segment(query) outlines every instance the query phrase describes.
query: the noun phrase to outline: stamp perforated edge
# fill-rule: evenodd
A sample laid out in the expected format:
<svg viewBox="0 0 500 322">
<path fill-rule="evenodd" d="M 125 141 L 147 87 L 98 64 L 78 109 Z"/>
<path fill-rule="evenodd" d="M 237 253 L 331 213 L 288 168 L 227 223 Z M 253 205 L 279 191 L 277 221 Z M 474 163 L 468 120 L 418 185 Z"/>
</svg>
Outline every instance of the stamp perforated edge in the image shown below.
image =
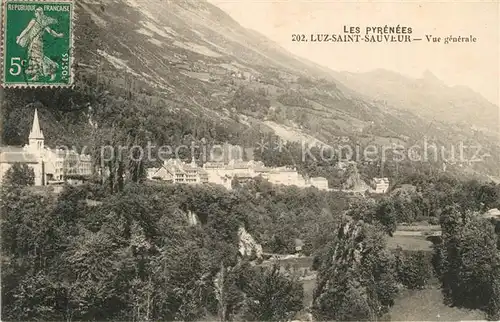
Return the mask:
<svg viewBox="0 0 500 322">
<path fill-rule="evenodd" d="M 0 87 L 5 88 L 74 88 L 74 65 L 74 22 L 76 13 L 74 0 L 1 0 L 1 14 L 2 22 L 0 28 L 0 35 L 1 39 L 0 44 L 0 62 L 1 60 L 0 69 L 1 74 L 0 81 Z M 69 84 L 27 84 L 23 83 L 15 84 L 7 84 L 4 79 L 5 75 L 4 73 L 5 63 L 5 46 L 6 19 L 7 15 L 6 6 L 9 1 L 21 2 L 52 3 L 58 3 L 71 4 L 70 8 L 70 42 L 69 47 L 70 57 L 70 79 Z"/>
</svg>

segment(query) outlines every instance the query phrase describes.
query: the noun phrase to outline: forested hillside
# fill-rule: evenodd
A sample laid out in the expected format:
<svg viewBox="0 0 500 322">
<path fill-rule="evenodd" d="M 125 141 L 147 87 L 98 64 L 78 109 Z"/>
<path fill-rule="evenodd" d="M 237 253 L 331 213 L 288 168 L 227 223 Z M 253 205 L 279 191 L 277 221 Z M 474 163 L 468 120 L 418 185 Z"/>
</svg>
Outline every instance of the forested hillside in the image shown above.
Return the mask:
<svg viewBox="0 0 500 322">
<path fill-rule="evenodd" d="M 77 187 L 67 186 L 58 196 L 47 189 L 32 189 L 29 174 L 24 181 L 7 179 L 2 186 L 1 202 L 2 222 L 2 320 L 11 320 L 194 320 L 219 318 L 223 320 L 285 320 L 311 313 L 315 319 L 376 320 L 388 315 L 398 293 L 405 289 L 423 289 L 433 277 L 441 281 L 445 298 L 456 306 L 482 310 L 493 320 L 498 316 L 498 277 L 500 246 L 500 221 L 481 217 L 485 209 L 500 206 L 500 189 L 498 185 L 455 181 L 449 178 L 409 178 L 406 182 L 415 186 L 417 190 L 396 190 L 385 198 L 369 199 L 359 195 L 271 185 L 261 180 L 240 185 L 232 191 L 209 185 L 198 186 L 148 183 L 127 183 L 121 191 L 112 193 L 107 185 L 89 184 Z M 238 231 L 242 228 L 249 232 L 267 253 L 291 254 L 296 252 L 296 239 L 303 240 L 302 254 L 314 259 L 311 269 L 317 276 L 312 305 L 305 303 L 301 279 L 304 273 L 291 268 L 260 268 L 263 257 L 241 253 Z M 398 224 L 426 221 L 441 223 L 443 240 L 437 243 L 433 253 L 393 251 L 385 243 Z M 198 219 L 194 223 L 188 218 L 192 214 Z M 27 169 L 12 169 L 20 174 Z"/>
<path fill-rule="evenodd" d="M 500 207 L 500 186 L 488 180 L 497 174 L 500 153 L 497 136 L 440 121 L 428 122 L 411 112 L 373 101 L 338 83 L 326 69 L 298 59 L 256 33 L 244 29 L 222 11 L 202 0 L 102 1 L 81 0 L 76 2 L 75 41 L 75 87 L 70 89 L 5 89 L 2 110 L 2 144 L 25 145 L 36 107 L 47 146 L 66 145 L 93 156 L 94 176 L 81 186 L 65 185 L 59 194 L 46 187 L 33 187 L 34 172 L 25 166 L 11 167 L 1 185 L 2 273 L 2 320 L 80 320 L 145 321 L 157 320 L 286 321 L 294 319 L 337 320 L 382 320 L 388 317 L 398 295 L 408 290 L 423 290 L 434 281 L 449 305 L 476 310 L 492 320 L 499 320 L 499 221 L 484 215 L 487 210 Z M 294 166 L 302 175 L 327 177 L 330 187 L 348 191 L 330 191 L 273 185 L 259 177 L 246 183 L 235 182 L 232 191 L 213 185 L 185 185 L 147 181 L 146 169 L 159 163 L 146 158 L 104 158 L 102 147 L 111 147 L 113 151 L 131 147 L 196 145 L 195 156 L 186 148 L 178 157 L 197 161 L 203 147 L 225 142 L 256 148 L 253 157 L 269 166 Z M 423 145 L 423 139 L 451 150 L 450 145 L 481 146 L 480 161 L 433 159 L 440 151 L 431 152 L 429 161 L 391 161 L 398 151 L 386 150 L 386 160 L 347 160 L 348 152 L 321 148 L 344 144 L 354 148 Z M 393 238 L 399 226 L 417 224 L 438 226 L 443 236 L 434 236 L 434 248 L 416 252 L 389 248 L 387 241 Z M 380 195 L 349 191 L 357 183 L 382 175 L 391 178 L 390 192 Z M 307 272 L 273 265 L 276 256 L 294 255 L 313 263 Z M 262 246 L 263 254 L 241 252 L 239 231 L 243 228 Z M 309 149 L 305 160 L 303 141 L 319 143 Z M 307 277 L 313 282 L 311 292 L 303 285 Z"/>
<path fill-rule="evenodd" d="M 51 147 L 60 144 L 79 147 L 94 153 L 104 141 L 127 145 L 126 140 L 143 144 L 148 141 L 155 145 L 178 145 L 187 142 L 227 142 L 252 147 L 272 133 L 290 142 L 315 141 L 334 147 L 342 141 L 352 147 L 372 145 L 389 148 L 394 144 L 408 147 L 415 144 L 423 147 L 424 139 L 449 151 L 460 144 L 482 148 L 477 160 L 470 162 L 476 150 L 466 150 L 466 160 L 454 160 L 448 169 L 472 175 L 486 174 L 496 176 L 499 151 L 497 136 L 436 121 L 428 122 L 412 113 L 375 102 L 357 94 L 357 88 L 348 89 L 333 78 L 328 70 L 298 59 L 263 37 L 240 26 L 221 10 L 203 1 L 170 1 L 116 2 L 82 1 L 76 4 L 75 39 L 75 59 L 76 85 L 74 89 L 6 89 L 4 94 L 2 144 L 17 145 L 25 143 L 34 106 L 38 108 L 47 143 Z M 385 175 L 380 163 L 367 177 L 374 173 Z M 442 159 L 432 167 L 442 169 Z M 333 157 L 330 166 L 338 161 Z M 387 162 L 386 169 L 392 166 Z"/>
</svg>

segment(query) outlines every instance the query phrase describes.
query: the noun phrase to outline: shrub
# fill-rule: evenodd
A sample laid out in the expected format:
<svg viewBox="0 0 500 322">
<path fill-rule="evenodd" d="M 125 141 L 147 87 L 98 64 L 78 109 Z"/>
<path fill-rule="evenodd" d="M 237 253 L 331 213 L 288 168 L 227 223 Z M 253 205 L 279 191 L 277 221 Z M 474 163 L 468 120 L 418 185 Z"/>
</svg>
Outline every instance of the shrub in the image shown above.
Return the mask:
<svg viewBox="0 0 500 322">
<path fill-rule="evenodd" d="M 399 249 L 396 256 L 398 280 L 406 287 L 410 289 L 420 289 L 424 287 L 432 276 L 432 267 L 431 256 L 422 251 L 404 253 Z"/>
</svg>

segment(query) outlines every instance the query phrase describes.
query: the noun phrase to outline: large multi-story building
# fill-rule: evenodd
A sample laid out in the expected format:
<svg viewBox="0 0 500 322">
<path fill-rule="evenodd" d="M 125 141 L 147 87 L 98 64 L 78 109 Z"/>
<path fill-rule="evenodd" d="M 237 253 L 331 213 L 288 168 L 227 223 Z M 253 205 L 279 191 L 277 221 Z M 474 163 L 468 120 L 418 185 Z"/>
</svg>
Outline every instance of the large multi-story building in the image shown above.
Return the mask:
<svg viewBox="0 0 500 322">
<path fill-rule="evenodd" d="M 294 169 L 286 167 L 281 167 L 279 168 L 274 168 L 269 171 L 267 177 L 268 181 L 273 184 L 280 185 L 294 185 L 300 187 L 306 187 L 306 180 Z"/>
<path fill-rule="evenodd" d="M 161 167 L 157 168 L 148 168 L 148 178 L 153 179 L 165 181 L 175 183 L 186 183 L 190 184 L 205 183 L 209 183 L 208 173 L 201 168 L 196 165 L 194 158 L 191 163 L 186 163 L 181 161 L 177 159 L 170 159 L 165 161 Z"/>
<path fill-rule="evenodd" d="M 233 180 L 243 183 L 259 176 L 268 180 L 271 184 L 281 185 L 296 186 L 301 188 L 310 187 L 315 187 L 321 190 L 329 190 L 327 179 L 319 177 L 306 179 L 294 169 L 286 167 L 272 168 L 266 167 L 261 161 L 242 161 L 233 159 L 226 163 L 213 161 L 207 162 L 200 168 L 193 159 L 191 163 L 185 163 L 179 160 L 170 159 L 165 161 L 161 168 L 152 168 L 148 169 L 148 179 L 155 179 L 175 183 L 184 183 L 191 184 L 210 183 L 222 185 L 228 189 L 231 189 Z"/>
<path fill-rule="evenodd" d="M 306 186 L 313 187 L 315 187 L 320 190 L 329 190 L 328 180 L 326 178 L 322 177 L 312 177 L 307 180 L 306 181 Z"/>
<path fill-rule="evenodd" d="M 76 151 L 65 149 L 52 149 L 45 146 L 44 136 L 40 127 L 37 110 L 35 110 L 32 127 L 28 139 L 28 144 L 22 147 L 8 146 L 4 147 L 0 147 L 0 182 L 2 181 L 5 174 L 10 168 L 15 163 L 27 164 L 34 172 L 36 186 L 44 185 L 66 181 L 71 178 L 81 177 L 82 178 L 92 175 L 92 164 L 91 157 L 87 155 L 77 153 Z"/>
</svg>

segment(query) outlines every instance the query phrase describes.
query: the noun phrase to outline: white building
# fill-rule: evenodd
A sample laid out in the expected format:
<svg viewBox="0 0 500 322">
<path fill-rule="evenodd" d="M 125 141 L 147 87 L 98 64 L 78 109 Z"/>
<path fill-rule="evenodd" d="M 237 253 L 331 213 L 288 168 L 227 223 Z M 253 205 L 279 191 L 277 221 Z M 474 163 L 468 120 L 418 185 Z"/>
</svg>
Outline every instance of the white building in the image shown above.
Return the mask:
<svg viewBox="0 0 500 322">
<path fill-rule="evenodd" d="M 294 185 L 298 187 L 306 187 L 306 181 L 295 169 L 284 167 L 277 168 L 271 169 L 268 174 L 268 181 L 273 184 L 280 185 Z"/>
<path fill-rule="evenodd" d="M 313 177 L 306 180 L 306 185 L 310 187 L 315 187 L 320 190 L 329 190 L 328 180 L 326 178 L 322 177 Z"/>
<path fill-rule="evenodd" d="M 268 180 L 271 184 L 292 186 L 293 185 L 302 188 L 313 186 L 321 190 L 328 190 L 328 183 L 326 178 L 318 177 L 306 179 L 295 170 L 287 167 L 273 168 L 269 168 L 259 161 L 244 161 L 231 159 L 228 163 L 211 161 L 204 164 L 203 167 L 198 167 L 193 159 L 190 165 L 179 160 L 169 159 L 159 168 L 152 168 L 148 169 L 148 179 L 159 180 L 174 183 L 185 183 L 190 184 L 209 183 L 221 185 L 231 190 L 234 178 L 240 183 L 247 182 L 252 179 L 259 176 Z"/>
<path fill-rule="evenodd" d="M 375 193 L 386 193 L 389 189 L 389 187 L 390 183 L 388 178 L 373 178 L 373 182 L 375 186 L 374 194 Z"/>
<path fill-rule="evenodd" d="M 234 177 L 240 182 L 244 182 L 256 177 L 261 173 L 261 169 L 265 168 L 263 162 L 249 161 L 238 161 L 233 159 L 226 164 L 222 162 L 208 162 L 203 165 L 203 169 L 208 173 L 209 178 L 209 182 L 213 183 L 226 185 L 228 180 L 231 182 Z"/>
<path fill-rule="evenodd" d="M 35 176 L 35 185 L 41 185 L 42 181 L 42 166 L 35 154 L 28 153 L 21 147 L 0 147 L 0 183 L 3 182 L 4 177 L 6 172 L 10 169 L 10 167 L 17 163 L 26 164 L 33 169 Z"/>
<path fill-rule="evenodd" d="M 181 161 L 177 159 L 170 159 L 164 161 L 162 167 L 158 168 L 152 168 L 148 169 L 148 178 L 154 180 L 160 180 L 175 183 L 182 183 L 193 184 L 208 183 L 208 173 L 201 168 L 196 165 L 194 158 L 190 164 Z"/>
<path fill-rule="evenodd" d="M 222 185 L 228 189 L 231 189 L 232 185 L 232 179 L 233 177 L 232 173 L 232 169 L 226 169 L 225 163 L 219 162 L 207 162 L 203 165 L 203 169 L 207 174 L 208 182 L 220 185 Z"/>
<path fill-rule="evenodd" d="M 53 183 L 66 181 L 70 178 L 82 177 L 89 177 L 92 173 L 92 167 L 91 156 L 80 154 L 73 150 L 57 149 L 52 149 L 45 146 L 43 133 L 40 127 L 37 110 L 35 110 L 32 127 L 28 139 L 28 144 L 23 147 L 16 147 L 12 146 L 0 147 L 0 182 L 2 181 L 5 174 L 12 165 L 16 163 L 26 164 L 33 169 L 35 177 L 35 186 L 45 185 Z"/>
</svg>

